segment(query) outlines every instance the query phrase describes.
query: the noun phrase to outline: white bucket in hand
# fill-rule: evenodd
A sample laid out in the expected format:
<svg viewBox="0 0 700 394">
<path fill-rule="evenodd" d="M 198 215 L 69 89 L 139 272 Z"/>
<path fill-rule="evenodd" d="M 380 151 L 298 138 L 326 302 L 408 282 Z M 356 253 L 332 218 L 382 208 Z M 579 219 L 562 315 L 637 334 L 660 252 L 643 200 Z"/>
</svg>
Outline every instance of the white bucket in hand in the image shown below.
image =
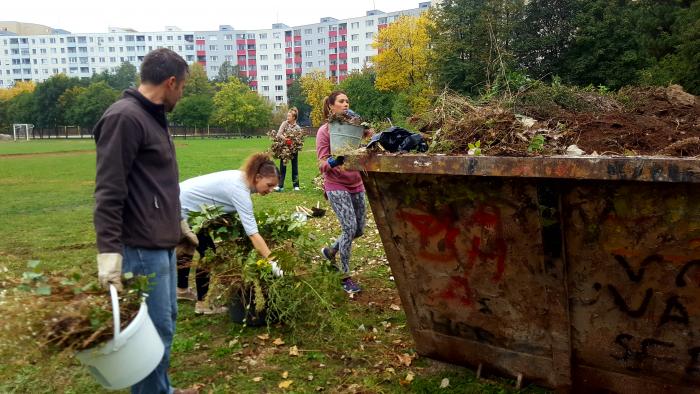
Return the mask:
<svg viewBox="0 0 700 394">
<path fill-rule="evenodd" d="M 345 150 L 353 150 L 358 148 L 365 130 L 363 126 L 359 126 L 337 122 L 329 123 L 330 143 L 331 154 L 335 155 Z"/>
<path fill-rule="evenodd" d="M 142 302 L 139 311 L 134 319 L 124 330 L 120 332 L 120 320 L 118 295 L 115 287 L 110 284 L 114 324 L 114 338 L 104 343 L 94 347 L 77 353 L 76 358 L 88 368 L 90 372 L 103 387 L 110 390 L 117 390 L 131 386 L 147 377 L 159 365 L 164 353 L 164 345 L 154 325 L 149 316 L 146 303 Z"/>
</svg>

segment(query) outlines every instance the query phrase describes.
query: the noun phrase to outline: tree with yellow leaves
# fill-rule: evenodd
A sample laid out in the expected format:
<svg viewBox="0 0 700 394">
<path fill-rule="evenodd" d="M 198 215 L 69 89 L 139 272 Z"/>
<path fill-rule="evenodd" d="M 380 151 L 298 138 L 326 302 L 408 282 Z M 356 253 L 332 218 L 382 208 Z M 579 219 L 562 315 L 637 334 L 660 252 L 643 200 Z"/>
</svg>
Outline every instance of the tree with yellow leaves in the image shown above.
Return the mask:
<svg viewBox="0 0 700 394">
<path fill-rule="evenodd" d="M 320 70 L 314 70 L 300 78 L 301 87 L 305 94 L 307 103 L 311 106 L 311 121 L 313 126 L 319 126 L 325 122 L 323 115 L 323 100 L 332 92 L 334 85 L 326 76 L 325 72 Z"/>
<path fill-rule="evenodd" d="M 404 16 L 379 31 L 372 46 L 379 51 L 373 60 L 377 76 L 375 84 L 379 90 L 403 91 L 416 84 L 427 85 L 428 79 L 429 38 L 428 29 L 432 22 L 428 13 L 424 13 L 417 17 Z"/>
<path fill-rule="evenodd" d="M 8 89 L 0 89 L 0 101 L 8 101 L 17 96 L 23 93 L 31 93 L 35 90 L 36 86 L 33 81 L 20 81 L 15 83 L 13 87 Z"/>
</svg>

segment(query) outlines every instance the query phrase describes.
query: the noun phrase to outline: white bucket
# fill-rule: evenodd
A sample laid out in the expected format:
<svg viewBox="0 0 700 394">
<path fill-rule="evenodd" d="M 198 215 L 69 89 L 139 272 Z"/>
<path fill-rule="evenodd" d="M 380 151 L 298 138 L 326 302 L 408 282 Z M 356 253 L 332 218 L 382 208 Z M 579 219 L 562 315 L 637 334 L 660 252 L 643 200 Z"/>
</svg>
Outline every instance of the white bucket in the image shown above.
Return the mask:
<svg viewBox="0 0 700 394">
<path fill-rule="evenodd" d="M 363 126 L 359 126 L 337 122 L 329 123 L 330 142 L 331 154 L 335 155 L 345 150 L 353 150 L 359 147 L 359 145 L 365 130 Z"/>
<path fill-rule="evenodd" d="M 164 353 L 164 345 L 154 325 L 149 316 L 146 303 L 142 302 L 138 313 L 131 323 L 120 333 L 120 326 L 119 303 L 116 288 L 110 284 L 114 324 L 114 338 L 104 343 L 76 354 L 76 358 L 82 363 L 87 366 L 90 372 L 103 387 L 110 390 L 117 390 L 131 386 L 147 377 L 159 365 Z"/>
</svg>

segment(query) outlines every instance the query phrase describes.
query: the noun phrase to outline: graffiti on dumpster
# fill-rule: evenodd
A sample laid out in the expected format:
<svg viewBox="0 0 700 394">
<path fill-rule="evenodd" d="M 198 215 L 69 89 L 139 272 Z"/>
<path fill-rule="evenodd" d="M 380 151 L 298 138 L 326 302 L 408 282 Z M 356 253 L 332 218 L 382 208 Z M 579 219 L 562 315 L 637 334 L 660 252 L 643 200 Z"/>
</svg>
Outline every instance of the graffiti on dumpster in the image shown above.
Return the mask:
<svg viewBox="0 0 700 394">
<path fill-rule="evenodd" d="M 398 211 L 398 217 L 409 223 L 417 231 L 419 238 L 419 246 L 418 255 L 421 259 L 438 264 L 457 262 L 462 270 L 461 274 L 450 276 L 449 281 L 445 288 L 438 292 L 440 298 L 450 301 L 456 301 L 465 306 L 474 306 L 474 293 L 470 283 L 471 273 L 478 262 L 488 263 L 495 262 L 495 266 L 491 281 L 499 282 L 505 273 L 505 261 L 508 247 L 503 235 L 500 209 L 494 205 L 483 204 L 475 207 L 474 213 L 466 220 L 460 220 L 458 216 L 450 207 L 446 207 L 437 214 L 404 210 Z M 490 309 L 479 299 L 480 309 L 484 313 L 491 313 Z M 466 264 L 462 263 L 466 256 Z"/>
<path fill-rule="evenodd" d="M 678 363 L 678 359 L 667 354 L 677 346 L 671 342 L 653 338 L 636 337 L 628 333 L 621 332 L 617 335 L 613 342 L 616 350 L 610 355 L 615 359 L 624 363 L 626 369 L 637 372 L 641 370 L 645 362 L 657 362 Z M 609 283 L 606 287 L 617 309 L 630 318 L 638 319 L 647 316 L 647 311 L 654 297 L 658 297 L 655 293 L 653 288 L 647 288 L 644 292 L 640 302 L 627 302 L 617 286 Z M 679 295 L 672 292 L 662 292 L 668 294 L 663 301 L 664 309 L 655 325 L 657 330 L 668 325 L 677 324 L 683 327 L 690 326 L 689 314 Z M 631 282 L 637 285 L 643 283 L 646 269 L 652 264 L 660 264 L 667 260 L 678 260 L 676 256 L 666 258 L 662 255 L 654 254 L 645 257 L 641 262 L 637 271 L 632 268 L 626 257 L 616 254 L 611 255 L 624 271 Z M 675 278 L 675 283 L 677 290 L 687 286 L 686 276 L 693 270 L 700 266 L 700 260 L 691 260 L 684 263 Z M 686 374 L 700 375 L 700 347 L 693 347 L 688 350 L 688 363 L 685 369 Z M 604 288 L 600 283 L 594 283 L 593 288 L 598 292 Z M 696 286 L 699 282 L 697 277 L 691 277 Z M 593 305 L 598 301 L 599 297 L 592 302 L 585 305 Z"/>
</svg>

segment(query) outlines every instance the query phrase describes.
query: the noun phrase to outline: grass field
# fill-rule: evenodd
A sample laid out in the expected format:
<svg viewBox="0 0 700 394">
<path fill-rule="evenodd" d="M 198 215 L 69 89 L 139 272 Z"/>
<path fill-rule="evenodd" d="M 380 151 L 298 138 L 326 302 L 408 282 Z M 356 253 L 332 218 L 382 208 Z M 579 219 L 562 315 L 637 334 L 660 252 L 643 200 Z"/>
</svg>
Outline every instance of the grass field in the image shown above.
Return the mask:
<svg viewBox="0 0 700 394">
<path fill-rule="evenodd" d="M 399 362 L 398 355 L 414 355 L 414 346 L 402 312 L 390 308 L 391 304 L 401 305 L 385 259 L 374 221 L 369 220 L 366 235 L 355 244 L 352 262 L 365 291 L 359 296 L 338 305 L 353 327 L 364 327 L 341 337 L 329 338 L 319 337 L 310 321 L 308 333 L 300 332 L 292 336 L 281 327 L 244 329 L 228 321 L 226 317 L 200 317 L 194 315 L 192 303 L 181 303 L 172 355 L 171 377 L 176 387 L 200 386 L 204 392 L 230 393 L 282 392 L 278 385 L 282 380 L 293 380 L 288 392 L 408 392 L 499 393 L 512 391 L 513 382 L 500 379 L 476 380 L 472 371 L 418 357 L 408 366 Z M 0 143 L 0 189 L 3 193 L 0 208 L 0 271 L 19 276 L 24 271 L 27 260 L 40 260 L 52 271 L 61 272 L 77 267 L 89 274 L 95 273 L 95 240 L 92 221 L 95 157 L 93 141 L 41 141 Z M 0 393 L 93 393 L 102 391 L 75 359 L 66 354 L 48 357 L 35 348 L 19 354 L 0 350 Z M 229 140 L 188 140 L 176 140 L 181 179 L 221 170 L 238 168 L 250 153 L 268 148 L 267 139 Z M 314 206 L 317 201 L 327 208 L 321 192 L 313 187 L 312 181 L 317 173 L 313 140 L 309 139 L 300 157 L 301 192 L 291 192 L 291 173 L 287 179 L 286 192 L 254 197 L 255 210 L 274 209 L 291 212 L 296 205 Z M 339 233 L 336 218 L 332 214 L 309 224 L 322 244 Z M 302 355 L 291 357 L 288 348 L 297 345 Z M 449 388 L 439 389 L 442 378 L 449 378 Z M 277 347 L 270 342 L 279 336 L 286 342 Z M 538 387 L 528 387 L 523 392 L 542 392 Z M 416 377 L 411 383 L 405 380 L 409 373 Z"/>
</svg>

